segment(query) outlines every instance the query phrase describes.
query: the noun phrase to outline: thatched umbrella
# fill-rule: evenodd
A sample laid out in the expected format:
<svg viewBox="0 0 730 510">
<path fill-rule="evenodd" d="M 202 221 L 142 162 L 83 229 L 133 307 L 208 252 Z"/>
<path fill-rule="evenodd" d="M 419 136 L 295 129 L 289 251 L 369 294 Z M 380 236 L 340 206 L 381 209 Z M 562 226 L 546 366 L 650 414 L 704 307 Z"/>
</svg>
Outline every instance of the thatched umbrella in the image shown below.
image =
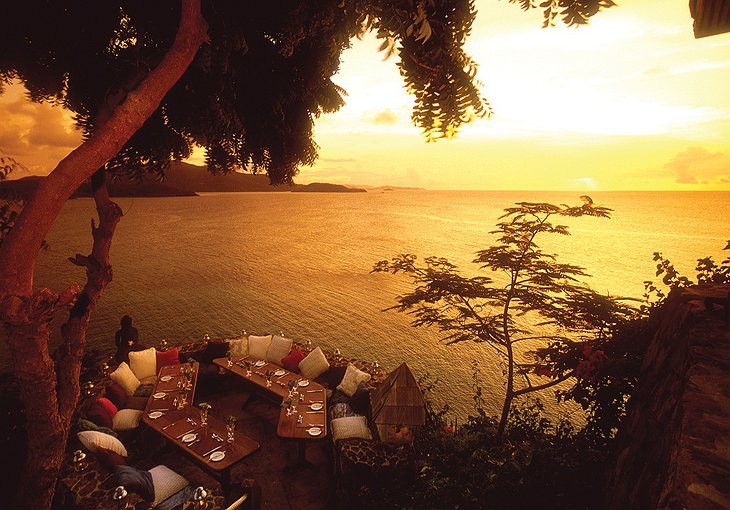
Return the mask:
<svg viewBox="0 0 730 510">
<path fill-rule="evenodd" d="M 392 372 L 388 376 L 371 395 L 372 419 L 377 428 L 380 438 L 385 440 L 389 429 L 393 426 L 399 427 L 404 426 L 421 426 L 425 424 L 426 414 L 425 405 L 420 387 L 406 363 L 403 363 Z"/>
</svg>

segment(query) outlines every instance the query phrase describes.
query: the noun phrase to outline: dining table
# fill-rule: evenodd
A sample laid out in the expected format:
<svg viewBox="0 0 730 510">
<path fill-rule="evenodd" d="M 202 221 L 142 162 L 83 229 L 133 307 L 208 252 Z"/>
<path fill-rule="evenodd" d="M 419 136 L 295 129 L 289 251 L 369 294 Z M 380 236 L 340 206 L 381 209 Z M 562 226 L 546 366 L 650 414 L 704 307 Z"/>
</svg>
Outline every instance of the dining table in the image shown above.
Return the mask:
<svg viewBox="0 0 730 510">
<path fill-rule="evenodd" d="M 243 459 L 259 449 L 259 443 L 237 430 L 233 431 L 232 441 L 228 441 L 228 435 L 224 421 L 208 412 L 204 424 L 201 409 L 193 406 L 197 376 L 199 366 L 197 362 L 193 364 L 182 364 L 163 366 L 160 371 L 142 418 L 144 423 L 196 464 L 219 481 L 227 500 L 231 494 L 231 469 Z M 192 368 L 192 377 L 186 380 L 184 372 Z"/>
<path fill-rule="evenodd" d="M 298 374 L 266 360 L 260 360 L 247 356 L 232 358 L 215 358 L 213 363 L 255 386 L 281 404 L 280 414 L 277 426 L 277 433 L 279 437 L 296 441 L 298 453 L 298 464 L 306 465 L 306 446 L 307 442 L 325 438 L 328 432 L 327 415 L 327 392 L 325 387 L 315 381 L 311 381 Z"/>
</svg>

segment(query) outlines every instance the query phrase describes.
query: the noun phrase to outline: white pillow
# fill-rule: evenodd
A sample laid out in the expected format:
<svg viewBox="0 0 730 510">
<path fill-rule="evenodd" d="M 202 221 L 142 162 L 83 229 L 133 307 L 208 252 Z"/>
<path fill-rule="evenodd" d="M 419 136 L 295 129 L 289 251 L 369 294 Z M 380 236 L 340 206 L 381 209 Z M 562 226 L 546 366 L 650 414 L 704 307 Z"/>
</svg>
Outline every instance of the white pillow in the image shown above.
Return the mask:
<svg viewBox="0 0 730 510">
<path fill-rule="evenodd" d="M 132 409 L 120 409 L 114 416 L 112 422 L 112 430 L 118 431 L 131 430 L 137 428 L 142 417 L 144 411 Z"/>
<path fill-rule="evenodd" d="M 158 465 L 149 470 L 153 483 L 155 499 L 151 506 L 153 508 L 189 485 L 189 483 L 185 478 L 164 465 Z"/>
<path fill-rule="evenodd" d="M 299 368 L 303 376 L 308 379 L 314 379 L 326 371 L 330 366 L 330 365 L 320 347 L 317 347 L 304 358 L 299 364 Z"/>
<path fill-rule="evenodd" d="M 261 336 L 257 336 L 251 335 L 249 338 L 249 343 L 248 347 L 249 355 L 254 358 L 262 360 L 266 358 L 267 352 L 272 340 L 272 335 Z"/>
<path fill-rule="evenodd" d="M 330 424 L 333 442 L 340 439 L 353 438 L 372 439 L 372 435 L 367 423 L 366 417 L 362 416 L 351 416 L 347 417 L 337 418 L 331 420 Z"/>
<path fill-rule="evenodd" d="M 139 380 L 131 370 L 126 362 L 122 362 L 115 371 L 111 373 L 109 377 L 113 381 L 118 383 L 124 390 L 128 396 L 132 396 L 137 389 L 141 384 Z"/>
<path fill-rule="evenodd" d="M 234 358 L 242 357 L 248 354 L 248 339 L 245 337 L 241 337 L 241 338 L 229 340 L 229 349 Z"/>
<path fill-rule="evenodd" d="M 279 366 L 283 366 L 281 359 L 288 355 L 292 348 L 293 340 L 276 335 L 272 339 L 271 343 L 267 351 L 266 360 Z"/>
<path fill-rule="evenodd" d="M 77 433 L 77 437 L 85 448 L 95 453 L 99 448 L 103 448 L 115 452 L 123 457 L 127 457 L 128 453 L 125 447 L 117 438 L 105 433 L 94 431 L 83 431 Z"/>
<path fill-rule="evenodd" d="M 129 353 L 130 367 L 135 376 L 140 380 L 151 376 L 156 376 L 156 349 L 152 347 L 141 351 L 133 351 Z"/>
<path fill-rule="evenodd" d="M 358 387 L 361 382 L 368 382 L 371 378 L 371 374 L 357 369 L 353 364 L 348 364 L 345 374 L 341 382 L 336 388 L 350 397 L 356 392 Z"/>
</svg>

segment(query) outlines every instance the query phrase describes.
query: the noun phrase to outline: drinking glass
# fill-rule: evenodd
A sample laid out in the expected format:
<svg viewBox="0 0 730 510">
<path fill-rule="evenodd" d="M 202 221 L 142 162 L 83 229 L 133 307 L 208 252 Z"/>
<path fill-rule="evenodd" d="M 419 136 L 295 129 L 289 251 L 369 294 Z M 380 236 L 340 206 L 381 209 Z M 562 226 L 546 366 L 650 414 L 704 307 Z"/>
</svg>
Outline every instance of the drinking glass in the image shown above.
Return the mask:
<svg viewBox="0 0 730 510">
<path fill-rule="evenodd" d="M 272 377 L 274 372 L 271 370 L 267 370 L 265 374 L 266 378 L 266 386 L 269 387 L 272 385 Z"/>
<path fill-rule="evenodd" d="M 244 363 L 246 370 L 246 375 L 247 377 L 251 377 L 252 374 L 251 369 L 252 364 L 250 360 L 245 360 Z"/>
<path fill-rule="evenodd" d="M 289 390 L 289 392 L 288 396 L 291 397 L 293 396 L 298 385 L 297 381 L 294 379 L 288 381 L 287 386 Z"/>
<path fill-rule="evenodd" d="M 233 360 L 232 362 L 233 356 L 233 354 L 231 350 L 229 349 L 227 352 L 227 366 L 230 367 L 233 365 Z"/>
<path fill-rule="evenodd" d="M 230 415 L 226 419 L 227 442 L 232 443 L 234 440 L 234 432 L 237 419 L 234 416 Z"/>
<path fill-rule="evenodd" d="M 201 425 L 202 426 L 207 426 L 208 411 L 212 408 L 212 406 L 205 402 L 203 402 L 199 404 L 200 409 Z"/>
</svg>

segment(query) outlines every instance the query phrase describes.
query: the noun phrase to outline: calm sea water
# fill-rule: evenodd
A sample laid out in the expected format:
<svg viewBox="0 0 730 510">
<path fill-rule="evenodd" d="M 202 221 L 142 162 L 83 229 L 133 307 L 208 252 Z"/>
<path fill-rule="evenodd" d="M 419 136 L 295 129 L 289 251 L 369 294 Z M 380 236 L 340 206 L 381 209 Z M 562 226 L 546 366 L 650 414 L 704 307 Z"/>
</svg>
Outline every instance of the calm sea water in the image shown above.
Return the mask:
<svg viewBox="0 0 730 510">
<path fill-rule="evenodd" d="M 395 297 L 409 288 L 403 278 L 369 272 L 376 261 L 406 252 L 449 257 L 471 272 L 477 270 L 470 262 L 475 252 L 493 243 L 492 231 L 502 209 L 520 200 L 579 204 L 578 193 L 552 192 L 484 192 L 418 191 L 357 194 L 272 193 L 234 193 L 163 199 L 118 199 L 126 214 L 115 235 L 112 257 L 114 279 L 97 307 L 88 331 L 89 347 L 113 353 L 113 337 L 122 315 L 131 314 L 143 339 L 154 345 L 161 337 L 176 342 L 198 341 L 206 332 L 215 337 L 236 335 L 245 329 L 250 333 L 279 332 L 366 360 L 376 360 L 389 369 L 406 360 L 417 376 L 427 373 L 438 379 L 434 396 L 438 402 L 449 401 L 455 414 L 462 417 L 471 411 L 471 360 L 477 360 L 496 412 L 503 391 L 501 369 L 487 347 L 475 344 L 443 345 L 437 331 L 411 328 L 408 315 L 381 311 L 395 303 Z M 542 240 L 541 247 L 558 253 L 564 261 L 586 266 L 593 277 L 588 281 L 597 290 L 625 296 L 641 297 L 643 281 L 654 277 L 653 251 L 663 251 L 682 271 L 690 271 L 698 257 L 712 255 L 719 259 L 729 253 L 721 251 L 730 235 L 730 193 L 632 192 L 594 193 L 594 202 L 615 209 L 612 220 L 581 218 L 568 221 L 573 236 Z M 36 284 L 58 289 L 73 281 L 83 281 L 83 271 L 65 260 L 76 253 L 88 253 L 90 246 L 89 220 L 94 214 L 91 199 L 69 201 L 47 239 L 51 248 L 40 256 Z M 8 368 L 7 347 L 3 341 L 0 354 L 3 370 Z M 552 413 L 571 413 L 572 409 L 552 407 Z"/>
</svg>

